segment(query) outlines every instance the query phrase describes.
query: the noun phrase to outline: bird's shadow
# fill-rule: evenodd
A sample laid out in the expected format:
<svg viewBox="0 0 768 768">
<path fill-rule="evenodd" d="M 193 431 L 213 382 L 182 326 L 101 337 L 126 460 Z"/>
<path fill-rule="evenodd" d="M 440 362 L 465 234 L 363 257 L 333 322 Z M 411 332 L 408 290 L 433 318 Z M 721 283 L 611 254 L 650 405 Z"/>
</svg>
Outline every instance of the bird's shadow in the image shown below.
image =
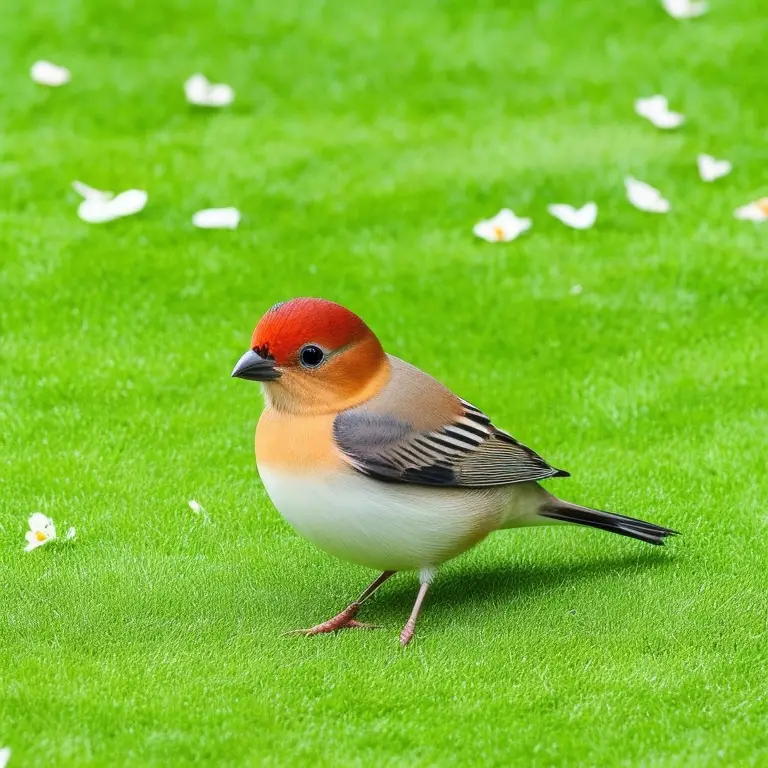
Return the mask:
<svg viewBox="0 0 768 768">
<path fill-rule="evenodd" d="M 439 620 L 465 604 L 477 605 L 505 600 L 514 603 L 556 592 L 575 582 L 605 580 L 651 568 L 661 568 L 670 563 L 670 558 L 655 552 L 631 554 L 577 563 L 513 566 L 497 566 L 486 568 L 452 568 L 436 580 L 429 597 L 429 614 Z M 367 620 L 401 620 L 409 614 L 416 595 L 416 586 L 412 578 L 396 581 L 397 577 L 383 587 L 365 607 Z"/>
</svg>

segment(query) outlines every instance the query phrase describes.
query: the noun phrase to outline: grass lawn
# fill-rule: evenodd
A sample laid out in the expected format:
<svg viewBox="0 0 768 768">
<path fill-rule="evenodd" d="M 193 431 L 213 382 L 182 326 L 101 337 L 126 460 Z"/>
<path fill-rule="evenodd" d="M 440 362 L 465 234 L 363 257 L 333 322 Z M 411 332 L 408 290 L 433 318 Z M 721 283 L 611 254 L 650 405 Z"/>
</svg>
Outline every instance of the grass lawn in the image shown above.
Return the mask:
<svg viewBox="0 0 768 768">
<path fill-rule="evenodd" d="M 768 764 L 767 506 L 768 226 L 733 220 L 732 209 L 767 194 L 766 15 L 760 0 L 718 0 L 706 18 L 677 23 L 652 0 L 483 2 L 357 3 L 54 0 L 20 6 L 0 24 L 0 620 L 0 745 L 13 748 L 10 766 L 332 765 L 755 766 Z M 548 484 L 565 498 L 666 524 L 685 533 L 662 550 L 596 531 L 563 527 L 500 533 L 443 569 L 430 595 L 415 643 L 401 651 L 397 638 L 417 590 L 413 573 L 390 581 L 360 615 L 385 629 L 304 639 L 280 633 L 327 618 L 349 602 L 373 574 L 314 550 L 280 519 L 259 483 L 253 460 L 253 429 L 262 404 L 256 387 L 228 377 L 262 311 L 295 294 L 334 298 L 363 315 L 390 351 L 421 366 L 493 416 L 496 422 L 574 476 Z M 72 179 L 104 189 L 148 189 L 149 205 L 136 217 L 98 226 L 78 221 Z M 534 219 L 533 229 L 514 243 L 493 246 L 472 237 L 472 225 L 505 205 Z M 227 110 L 207 112 L 186 105 L 181 83 L 196 70 L 235 87 L 238 99 Z M 26 518 L 36 509 L 78 529 L 74 543 L 23 552 Z M 689 120 L 676 132 L 660 132 L 632 113 L 634 98 L 662 92 Z M 640 213 L 626 203 L 621 179 L 629 173 L 660 188 L 674 206 L 667 217 Z M 570 231 L 545 213 L 548 202 L 599 203 L 596 229 Z M 189 224 L 195 209 L 226 204 L 244 211 L 239 231 L 204 232 Z M 39 57 L 70 67 L 72 84 L 49 90 L 30 82 L 28 68 Z M 710 186 L 696 177 L 698 151 L 733 160 L 734 173 Z M 186 504 L 197 498 L 211 516 L 209 525 Z"/>
</svg>

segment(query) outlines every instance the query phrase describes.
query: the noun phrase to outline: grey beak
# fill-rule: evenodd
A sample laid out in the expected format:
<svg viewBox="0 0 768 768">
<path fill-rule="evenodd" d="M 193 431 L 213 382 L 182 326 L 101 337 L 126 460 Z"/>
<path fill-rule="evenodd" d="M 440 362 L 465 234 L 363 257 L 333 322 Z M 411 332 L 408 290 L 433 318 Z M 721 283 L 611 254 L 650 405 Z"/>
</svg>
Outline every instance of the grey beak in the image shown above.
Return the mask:
<svg viewBox="0 0 768 768">
<path fill-rule="evenodd" d="M 239 360 L 233 370 L 231 376 L 253 381 L 271 381 L 279 378 L 282 374 L 275 367 L 274 361 L 262 357 L 252 350 L 248 350 Z"/>
</svg>

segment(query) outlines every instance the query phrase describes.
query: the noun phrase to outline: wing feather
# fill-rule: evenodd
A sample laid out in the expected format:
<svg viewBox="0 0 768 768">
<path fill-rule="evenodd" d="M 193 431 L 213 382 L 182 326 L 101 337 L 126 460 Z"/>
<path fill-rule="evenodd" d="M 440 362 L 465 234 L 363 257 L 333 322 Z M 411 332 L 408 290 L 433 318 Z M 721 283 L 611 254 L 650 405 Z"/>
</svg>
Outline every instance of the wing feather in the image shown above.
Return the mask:
<svg viewBox="0 0 768 768">
<path fill-rule="evenodd" d="M 344 411 L 335 418 L 333 430 L 334 439 L 344 458 L 358 471 L 381 480 L 396 481 L 426 485 L 465 487 L 486 487 L 541 480 L 549 477 L 568 476 L 567 472 L 552 467 L 540 456 L 507 433 L 495 427 L 484 413 L 462 399 L 460 412 L 440 429 L 419 430 L 405 417 L 368 410 L 363 406 Z"/>
</svg>

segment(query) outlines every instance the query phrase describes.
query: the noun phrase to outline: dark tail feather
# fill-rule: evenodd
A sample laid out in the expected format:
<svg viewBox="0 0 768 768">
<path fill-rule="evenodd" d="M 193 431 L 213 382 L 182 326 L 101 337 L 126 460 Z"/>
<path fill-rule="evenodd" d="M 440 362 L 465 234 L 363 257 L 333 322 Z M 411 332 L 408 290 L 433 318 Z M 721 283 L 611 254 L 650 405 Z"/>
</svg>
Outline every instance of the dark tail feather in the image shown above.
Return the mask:
<svg viewBox="0 0 768 768">
<path fill-rule="evenodd" d="M 538 514 L 544 517 L 565 522 L 577 524 L 600 529 L 643 541 L 655 545 L 663 546 L 666 536 L 679 535 L 677 531 L 626 516 L 583 507 L 567 502 L 557 500 L 553 503 L 549 503 L 541 508 Z"/>
</svg>

